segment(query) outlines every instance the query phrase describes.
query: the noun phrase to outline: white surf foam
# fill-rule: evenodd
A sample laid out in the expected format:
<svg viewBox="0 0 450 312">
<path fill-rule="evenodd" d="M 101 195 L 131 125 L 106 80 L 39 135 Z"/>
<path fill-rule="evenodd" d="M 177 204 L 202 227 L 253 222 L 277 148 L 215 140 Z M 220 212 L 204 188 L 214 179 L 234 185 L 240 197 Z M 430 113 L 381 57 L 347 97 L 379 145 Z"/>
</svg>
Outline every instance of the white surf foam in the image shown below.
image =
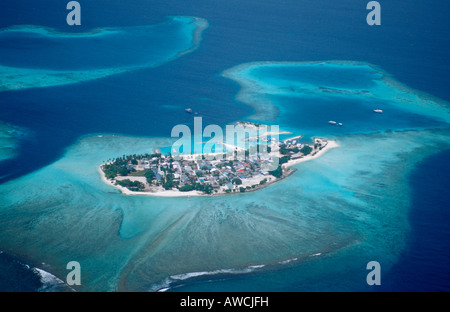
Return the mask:
<svg viewBox="0 0 450 312">
<path fill-rule="evenodd" d="M 37 268 L 33 268 L 33 271 L 37 273 L 40 277 L 40 282 L 41 280 L 42 286 L 37 290 L 40 292 L 45 292 L 60 291 L 64 288 L 65 289 L 69 289 L 72 291 L 76 291 L 70 287 L 66 284 L 62 280 L 50 273 L 41 269 Z"/>
<path fill-rule="evenodd" d="M 181 274 L 173 275 L 154 285 L 150 287 L 149 292 L 165 292 L 171 289 L 173 284 L 179 282 L 194 278 L 205 276 L 211 276 L 225 274 L 223 275 L 232 274 L 247 274 L 259 269 L 260 269 L 266 266 L 262 264 L 260 265 L 253 265 L 240 269 L 222 269 L 210 271 L 202 271 L 185 273 Z"/>
</svg>

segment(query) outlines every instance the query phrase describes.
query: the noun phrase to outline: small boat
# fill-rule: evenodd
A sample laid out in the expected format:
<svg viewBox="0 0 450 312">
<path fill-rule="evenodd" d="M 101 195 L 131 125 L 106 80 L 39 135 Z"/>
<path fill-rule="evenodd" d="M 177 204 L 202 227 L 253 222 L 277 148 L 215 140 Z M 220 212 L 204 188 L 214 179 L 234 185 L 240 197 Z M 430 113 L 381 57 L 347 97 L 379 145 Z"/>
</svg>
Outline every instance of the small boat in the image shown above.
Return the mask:
<svg viewBox="0 0 450 312">
<path fill-rule="evenodd" d="M 330 121 L 327 123 L 334 125 L 338 124 L 337 123 L 336 121 Z"/>
<path fill-rule="evenodd" d="M 188 113 L 192 113 L 192 109 L 190 108 L 188 108 L 184 110 Z"/>
<path fill-rule="evenodd" d="M 383 113 L 383 110 L 379 109 L 375 109 L 374 112 L 377 113 Z"/>
<path fill-rule="evenodd" d="M 340 126 L 344 125 L 342 123 L 338 123 L 339 127 Z"/>
</svg>

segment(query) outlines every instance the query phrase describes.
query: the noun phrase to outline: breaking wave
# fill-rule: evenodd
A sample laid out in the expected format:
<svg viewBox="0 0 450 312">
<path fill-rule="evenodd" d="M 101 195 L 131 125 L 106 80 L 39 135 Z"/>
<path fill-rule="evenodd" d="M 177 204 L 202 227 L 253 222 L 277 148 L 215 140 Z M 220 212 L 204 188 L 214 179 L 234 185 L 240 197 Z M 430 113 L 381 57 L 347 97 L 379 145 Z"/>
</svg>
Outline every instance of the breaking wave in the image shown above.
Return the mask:
<svg viewBox="0 0 450 312">
<path fill-rule="evenodd" d="M 240 269 L 222 269 L 210 271 L 206 271 L 192 272 L 174 275 L 164 279 L 164 280 L 151 286 L 149 290 L 151 292 L 165 292 L 171 289 L 182 286 L 185 281 L 193 279 L 198 279 L 203 277 L 218 276 L 235 275 L 248 274 L 261 269 L 267 265 L 262 264 L 260 265 L 253 265 Z"/>
</svg>

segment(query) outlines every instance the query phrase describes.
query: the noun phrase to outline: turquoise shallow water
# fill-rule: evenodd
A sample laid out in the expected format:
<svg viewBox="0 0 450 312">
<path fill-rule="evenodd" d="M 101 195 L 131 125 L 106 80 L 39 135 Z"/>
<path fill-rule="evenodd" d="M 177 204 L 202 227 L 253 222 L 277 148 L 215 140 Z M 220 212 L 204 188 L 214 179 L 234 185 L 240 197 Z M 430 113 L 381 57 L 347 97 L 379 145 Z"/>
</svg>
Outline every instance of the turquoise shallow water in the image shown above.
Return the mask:
<svg viewBox="0 0 450 312">
<path fill-rule="evenodd" d="M 62 85 L 102 78 L 112 75 L 149 67 L 155 67 L 177 58 L 182 55 L 195 50 L 200 42 L 202 31 L 209 26 L 207 21 L 199 18 L 174 16 L 159 24 L 143 26 L 117 27 L 111 27 L 96 29 L 86 33 L 62 33 L 50 28 L 31 25 L 15 26 L 0 30 L 0 91 L 22 89 L 36 87 L 45 87 Z"/>
<path fill-rule="evenodd" d="M 15 141 L 11 134 L 12 129 L 6 125 L 2 123 L 0 125 L 0 161 L 6 159 L 10 158 L 14 156 L 14 153 Z"/>
<path fill-rule="evenodd" d="M 2 231 L 0 245 L 5 252 L 20 256 L 33 266 L 42 268 L 63 279 L 66 273 L 65 266 L 69 261 L 80 261 L 83 272 L 83 284 L 77 290 L 90 291 L 109 290 L 155 291 L 162 290 L 277 290 L 293 287 L 297 290 L 365 290 L 365 265 L 373 259 L 383 263 L 383 270 L 389 271 L 404 250 L 409 229 L 407 216 L 410 200 L 407 178 L 415 163 L 432 153 L 449 148 L 448 109 L 443 103 L 416 93 L 385 78 L 385 74 L 368 64 L 331 62 L 315 64 L 255 65 L 256 74 L 246 72 L 254 66 L 243 65 L 244 72 L 234 70 L 232 78 L 240 82 L 244 88 L 236 98 L 255 108 L 254 119 L 279 123 L 282 130 L 291 130 L 294 134 L 321 135 L 336 139 L 340 146 L 316 160 L 297 165 L 295 173 L 282 181 L 255 192 L 212 197 L 168 198 L 123 195 L 102 181 L 97 167 L 108 159 L 122 155 L 152 152 L 154 148 L 169 147 L 174 140 L 167 138 L 130 137 L 106 134 L 85 136 L 67 150 L 61 159 L 33 173 L 0 185 L 0 227 Z M 341 113 L 340 119 L 346 120 L 339 134 L 328 122 L 330 112 Z M 297 268 L 288 282 L 279 282 L 285 273 L 273 275 L 276 270 Z M 385 114 L 373 114 L 374 104 L 382 104 Z M 244 275 L 250 276 L 247 282 L 235 284 Z M 325 120 L 308 123 L 310 118 L 321 118 Z M 346 105 L 345 109 L 335 110 L 336 105 Z M 268 276 L 264 285 L 256 282 Z"/>
<path fill-rule="evenodd" d="M 381 66 L 403 83 L 449 100 L 448 81 L 449 26 L 446 20 L 448 1 L 383 2 L 383 27 L 368 27 L 364 20 L 366 2 L 361 6 L 353 1 L 215 1 L 158 1 L 148 4 L 110 0 L 83 2 L 83 17 L 82 34 L 63 34 L 53 29 L 67 32 L 61 0 L 7 2 L 2 8 L 1 27 L 31 23 L 53 27 L 28 29 L 16 40 L 13 32 L 3 30 L 2 50 L 0 84 L 5 92 L 0 93 L 1 120 L 8 121 L 5 142 L 0 139 L 7 161 L 0 163 L 0 289 L 8 289 L 7 281 L 15 279 L 21 291 L 40 287 L 3 266 L 7 252 L 32 266 L 47 270 L 64 281 L 67 261 L 78 260 L 82 266 L 82 290 L 270 290 L 374 290 L 365 284 L 367 261 L 378 260 L 382 264 L 382 287 L 395 277 L 398 284 L 390 289 L 449 289 L 449 280 L 442 273 L 448 265 L 446 215 L 437 213 L 431 220 L 416 210 L 432 213 L 449 209 L 448 200 L 434 193 L 412 211 L 414 200 L 408 174 L 422 158 L 449 148 L 448 117 L 448 105 L 390 79 L 389 74 L 371 64 L 350 62 L 322 62 L 335 59 L 365 61 Z M 213 123 L 223 124 L 248 115 L 252 106 L 255 120 L 269 120 L 298 135 L 335 137 L 341 146 L 313 162 L 297 165 L 298 171 L 287 179 L 258 192 L 226 197 L 179 199 L 122 196 L 100 181 L 96 166 L 108 158 L 170 144 L 170 139 L 138 138 L 130 136 L 168 136 L 173 125 L 181 122 L 191 126 L 192 118 L 183 111 L 189 106 Z M 191 38 L 193 25 L 177 23 L 181 28 L 167 27 L 165 15 L 205 16 L 211 23 L 200 48 L 188 56 L 150 69 L 142 52 L 153 52 L 150 45 L 118 46 L 134 58 L 128 58 L 110 48 L 103 60 L 98 53 L 106 49 L 112 37 L 124 39 L 121 32 L 152 24 L 171 39 L 152 37 L 168 52 L 167 59 L 181 51 L 191 51 L 191 45 L 180 47 L 176 42 L 185 43 L 184 29 Z M 221 71 L 240 64 L 253 72 L 239 77 L 266 84 L 239 94 L 240 102 L 232 100 L 239 86 L 231 80 L 220 77 Z M 32 130 L 31 144 L 12 151 L 18 140 L 10 135 L 11 123 Z M 436 182 L 433 173 L 421 175 L 426 185 L 445 194 L 449 179 Z M 114 37 L 85 31 L 114 24 Z M 263 60 L 319 61 L 313 64 L 275 63 L 245 63 Z M 420 233 L 415 228 L 414 217 L 427 225 Z M 113 76 L 141 64 L 147 68 Z M 86 56 L 73 63 L 60 56 Z M 328 119 L 344 123 L 342 127 L 329 126 Z M 96 60 L 83 50 L 84 45 L 97 47 L 90 51 Z M 1 177 L 17 170 L 6 184 Z M 384 108 L 382 116 L 371 112 L 373 108 Z M 75 50 L 67 55 L 60 42 Z M 409 243 L 412 236 L 421 241 L 418 245 Z M 129 136 L 110 136 L 103 133 L 121 133 Z M 391 273 L 400 267 L 403 274 Z M 449 167 L 445 157 L 441 167 Z"/>
<path fill-rule="evenodd" d="M 260 191 L 226 196 L 188 198 L 163 198 L 120 195 L 115 188 L 101 181 L 97 168 L 104 160 L 124 152 L 139 153 L 151 151 L 154 147 L 170 145 L 171 139 L 137 138 L 107 135 L 86 137 L 68 151 L 63 159 L 33 174 L 0 186 L 0 200 L 4 206 L 0 213 L 2 233 L 0 243 L 6 252 L 28 256 L 29 263 L 42 268 L 58 276 L 65 277 L 65 263 L 75 259 L 83 266 L 83 290 L 157 290 L 173 286 L 180 290 L 189 282 L 206 276 L 210 279 L 217 275 L 226 281 L 237 275 L 251 273 L 269 274 L 272 270 L 306 263 L 316 268 L 333 261 L 335 256 L 352 260 L 344 272 L 325 266 L 322 273 L 337 281 L 343 273 L 353 277 L 349 281 L 336 285 L 337 289 L 346 289 L 345 285 L 364 274 L 364 265 L 375 258 L 388 269 L 403 250 L 408 229 L 406 214 L 409 206 L 409 195 L 405 177 L 410 167 L 433 149 L 448 147 L 448 132 L 429 131 L 386 134 L 356 135 L 339 139 L 340 147 L 330 151 L 319 159 L 295 166 L 298 171 L 289 177 Z M 320 280 L 321 273 L 315 279 L 304 272 L 309 283 L 304 284 L 305 289 Z"/>
<path fill-rule="evenodd" d="M 306 137 L 325 135 L 343 135 L 353 133 L 366 133 L 390 130 L 401 130 L 438 127 L 446 127 L 450 119 L 450 111 L 444 102 L 413 90 L 395 81 L 384 71 L 371 64 L 356 62 L 331 61 L 329 62 L 295 63 L 269 62 L 246 63 L 227 70 L 222 75 L 239 83 L 242 88 L 237 98 L 255 109 L 255 114 L 248 119 L 264 120 L 283 126 L 285 130 L 306 135 Z M 334 121 L 344 126 L 331 126 L 328 121 Z M 383 109 L 383 114 L 373 113 L 374 109 Z"/>
<path fill-rule="evenodd" d="M 16 149 L 21 139 L 30 135 L 30 133 L 24 129 L 19 127 L 4 123 L 0 121 L 0 161 L 15 157 L 17 153 Z"/>
</svg>

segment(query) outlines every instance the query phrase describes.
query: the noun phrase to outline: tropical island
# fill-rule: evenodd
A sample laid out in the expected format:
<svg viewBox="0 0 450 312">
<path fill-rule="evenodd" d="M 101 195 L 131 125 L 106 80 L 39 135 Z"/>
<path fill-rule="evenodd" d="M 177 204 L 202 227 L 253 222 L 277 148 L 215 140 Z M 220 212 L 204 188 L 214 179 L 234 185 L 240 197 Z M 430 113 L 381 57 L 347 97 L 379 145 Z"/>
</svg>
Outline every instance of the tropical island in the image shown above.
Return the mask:
<svg viewBox="0 0 450 312">
<path fill-rule="evenodd" d="M 151 154 L 133 155 L 124 155 L 103 164 L 99 168 L 103 181 L 120 189 L 123 194 L 130 195 L 145 195 L 175 197 L 182 196 L 216 195 L 254 191 L 280 180 L 292 174 L 295 170 L 289 167 L 295 164 L 316 158 L 330 149 L 338 146 L 337 142 L 314 137 L 313 144 L 305 144 L 298 141 L 301 136 L 297 136 L 280 142 L 273 142 L 267 147 L 271 153 L 266 155 L 258 153 L 256 157 L 249 157 L 249 151 L 245 150 L 245 158 L 239 159 L 235 153 L 231 155 L 224 153 L 217 153 L 212 160 L 206 159 L 204 155 L 191 154 L 180 156 L 176 159 L 171 154 L 165 155 L 158 150 Z M 272 170 L 265 170 L 274 160 L 278 160 L 278 166 Z"/>
</svg>

